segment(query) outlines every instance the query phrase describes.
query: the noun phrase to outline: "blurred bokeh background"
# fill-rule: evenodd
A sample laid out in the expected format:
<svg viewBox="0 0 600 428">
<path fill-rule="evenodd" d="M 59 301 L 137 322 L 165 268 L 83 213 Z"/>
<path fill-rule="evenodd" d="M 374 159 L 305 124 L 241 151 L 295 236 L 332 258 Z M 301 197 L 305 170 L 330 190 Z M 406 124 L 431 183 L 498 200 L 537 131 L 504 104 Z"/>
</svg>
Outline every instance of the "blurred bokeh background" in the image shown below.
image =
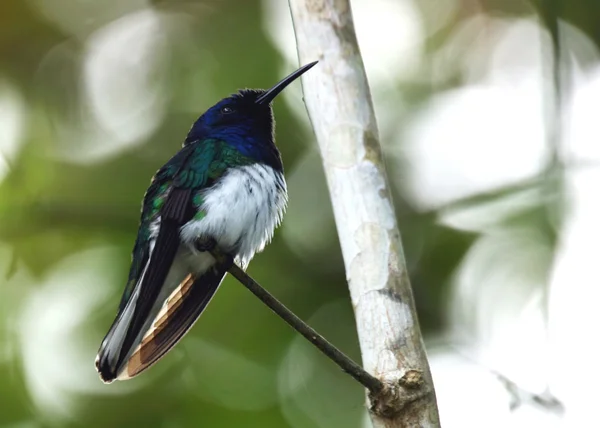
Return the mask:
<svg viewBox="0 0 600 428">
<path fill-rule="evenodd" d="M 132 381 L 103 386 L 92 367 L 96 351 L 113 318 L 126 278 L 143 195 L 153 173 L 177 150 L 195 118 L 216 101 L 242 87 L 267 87 L 298 66 L 288 3 L 282 0 L 3 0 L 0 11 L 0 428 L 77 427 L 367 427 L 363 390 L 229 277 L 201 320 L 179 346 L 150 371 Z M 596 405 L 600 371 L 599 322 L 600 162 L 600 2 L 595 0 L 353 0 L 354 19 L 371 86 L 409 268 L 436 386 L 444 427 L 567 427 L 600 426 Z M 252 262 L 249 272 L 302 317 L 354 358 L 360 358 L 343 265 L 320 159 L 301 98 L 300 85 L 295 84 L 275 104 L 278 143 L 284 159 L 291 198 L 288 213 L 272 244 Z"/>
</svg>

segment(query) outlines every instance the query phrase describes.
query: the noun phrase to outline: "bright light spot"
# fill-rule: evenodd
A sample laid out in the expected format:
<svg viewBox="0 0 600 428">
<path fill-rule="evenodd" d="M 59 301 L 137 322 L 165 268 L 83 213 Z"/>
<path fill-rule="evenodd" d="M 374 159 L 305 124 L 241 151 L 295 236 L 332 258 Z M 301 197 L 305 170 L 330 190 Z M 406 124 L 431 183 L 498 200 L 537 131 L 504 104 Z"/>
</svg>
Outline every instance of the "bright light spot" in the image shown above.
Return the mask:
<svg viewBox="0 0 600 428">
<path fill-rule="evenodd" d="M 391 83 L 414 72 L 420 66 L 424 36 L 423 22 L 417 8 L 412 0 L 375 0 L 363 0 L 352 2 L 353 15 L 357 37 L 367 72 L 370 79 L 374 82 L 384 79 Z"/>
<path fill-rule="evenodd" d="M 85 0 L 28 0 L 32 3 L 31 10 L 41 14 L 47 20 L 55 25 L 68 34 L 77 37 L 81 39 L 85 39 L 89 33 L 103 25 L 128 13 L 148 7 L 148 0 L 104 0 L 100 2 Z"/>
<path fill-rule="evenodd" d="M 548 93 L 546 97 L 554 91 L 554 84 L 551 75 L 552 71 L 551 54 L 552 50 L 550 36 L 545 29 L 540 28 L 538 22 L 534 20 L 525 19 L 513 21 L 502 21 L 497 25 L 503 30 L 499 30 L 501 35 L 494 48 L 490 53 L 490 59 L 486 64 L 486 79 L 492 81 L 510 85 L 515 81 L 519 85 L 523 76 L 532 75 L 540 79 L 540 88 Z M 563 56 L 562 61 L 572 67 L 569 73 L 563 77 L 564 91 L 568 91 L 571 85 L 578 85 L 578 78 L 586 64 L 595 63 L 600 59 L 600 53 L 591 40 L 579 29 L 563 22 L 559 22 L 562 49 L 570 54 Z"/>
<path fill-rule="evenodd" d="M 592 164 L 600 162 L 600 127 L 598 121 L 598 117 L 600 94 L 600 66 L 590 73 L 587 78 L 576 87 L 570 109 L 569 114 L 570 121 L 566 125 L 566 141 L 567 159 L 575 164 L 588 162 Z"/>
<path fill-rule="evenodd" d="M 464 358 L 451 352 L 441 352 L 429 351 L 429 360 L 435 385 L 441 423 L 446 427 L 477 427 L 485 425 L 490 428 L 506 426 L 506 419 L 508 415 L 508 394 L 492 374 L 484 368 L 476 365 Z M 486 415 L 494 415 L 492 418 Z"/>
<path fill-rule="evenodd" d="M 88 156 L 102 156 L 141 142 L 150 135 L 161 125 L 165 112 L 165 66 L 168 47 L 166 20 L 161 14 L 150 10 L 145 10 L 121 18 L 93 34 L 89 41 L 84 64 L 84 83 L 91 111 L 99 126 L 114 138 L 90 148 Z"/>
<path fill-rule="evenodd" d="M 545 167 L 547 150 L 544 124 L 545 118 L 542 46 L 539 27 L 528 20 L 495 20 L 478 16 L 464 24 L 446 48 L 446 53 L 464 49 L 468 40 L 476 40 L 473 49 L 463 53 L 467 79 L 480 82 L 435 97 L 412 121 L 404 138 L 408 172 L 400 168 L 391 169 L 390 177 L 406 188 L 416 205 L 424 209 L 435 208 L 455 200 L 509 185 L 537 175 Z M 485 34 L 486 38 L 474 38 L 475 34 Z"/>
<path fill-rule="evenodd" d="M 531 177 L 540 172 L 544 165 L 546 149 L 544 135 L 542 105 L 539 81 L 533 78 L 523 79 L 519 86 L 516 82 L 509 86 L 493 85 L 467 87 L 436 97 L 410 126 L 406 140 L 409 174 L 395 177 L 407 188 L 408 193 L 418 205 L 424 208 L 436 207 L 457 199 L 487 191 Z"/>
<path fill-rule="evenodd" d="M 600 239 L 600 200 L 597 195 L 600 184 L 600 169 L 596 169 L 575 170 L 567 175 L 567 179 L 570 208 L 567 215 L 565 228 L 560 240 L 551 282 L 550 319 L 550 338 L 553 351 L 546 356 L 552 365 L 552 380 L 560 397 L 564 400 L 572 426 L 586 426 L 585 421 L 595 420 L 597 403 L 594 399 L 600 379 L 600 371 L 598 363 L 600 359 L 600 348 L 597 343 L 597 327 L 600 323 L 600 312 L 597 305 L 600 300 L 600 274 L 598 270 L 598 243 Z"/>
<path fill-rule="evenodd" d="M 121 388 L 108 388 L 100 382 L 94 367 L 94 360 L 101 338 L 91 348 L 89 338 L 82 338 L 81 331 L 93 312 L 107 299 L 110 288 L 105 283 L 110 280 L 106 275 L 110 270 L 114 256 L 111 250 L 104 249 L 94 249 L 73 256 L 65 260 L 56 267 L 45 282 L 29 295 L 22 308 L 19 325 L 19 334 L 25 383 L 35 405 L 46 419 L 71 417 L 73 410 L 72 397 L 79 393 L 122 393 L 127 389 Z M 136 385 L 128 384 L 129 390 Z"/>
<path fill-rule="evenodd" d="M 503 20 L 477 16 L 462 25 L 440 55 L 440 67 L 445 73 L 453 62 L 464 65 L 463 73 L 468 81 L 479 82 L 436 96 L 408 125 L 408 132 L 399 140 L 405 144 L 408 172 L 400 168 L 392 169 L 390 176 L 406 189 L 417 205 L 424 209 L 435 208 L 460 198 L 467 197 L 521 181 L 536 175 L 545 167 L 547 151 L 545 127 L 543 56 L 542 31 L 537 24 L 529 20 Z M 456 61 L 457 56 L 462 57 L 462 61 Z"/>
<path fill-rule="evenodd" d="M 23 99 L 14 87 L 5 82 L 0 81 L 0 122 L 2 125 L 0 127 L 0 181 L 9 172 L 10 162 L 13 159 L 17 152 L 23 136 L 26 117 L 26 109 Z"/>
<path fill-rule="evenodd" d="M 436 83 L 441 83 L 459 74 L 468 82 L 477 82 L 485 73 L 489 62 L 490 46 L 500 37 L 506 26 L 506 21 L 498 19 L 491 19 L 488 15 L 479 14 L 463 20 L 454 27 L 445 44 L 432 57 L 431 74 L 427 77 Z"/>
<path fill-rule="evenodd" d="M 544 88 L 542 32 L 537 24 L 529 20 L 503 20 L 477 16 L 464 23 L 440 54 L 444 59 L 439 65 L 447 71 L 451 62 L 465 65 L 463 72 L 467 80 L 479 82 L 437 96 L 409 123 L 406 135 L 399 140 L 405 144 L 408 172 L 401 168 L 392 169 L 390 176 L 405 188 L 418 206 L 425 209 L 435 208 L 460 198 L 467 197 L 521 181 L 536 175 L 545 167 L 547 151 L 545 129 Z M 456 61 L 457 56 L 462 57 L 462 61 Z"/>
<path fill-rule="evenodd" d="M 419 12 L 412 0 L 361 0 L 352 2 L 353 16 L 358 40 L 366 69 L 372 85 L 378 85 L 383 78 L 390 83 L 411 73 L 420 66 L 422 43 L 424 36 L 423 21 Z M 272 41 L 289 63 L 297 64 L 297 53 L 293 27 L 288 4 L 279 0 L 264 0 L 263 7 L 265 17 L 266 29 Z M 448 11 L 445 6 L 438 11 Z"/>
<path fill-rule="evenodd" d="M 449 0 L 441 2 L 438 0 L 419 0 L 414 3 L 419 9 L 425 24 L 425 31 L 427 36 L 433 35 L 447 25 L 451 19 L 455 19 L 455 16 L 458 10 L 459 2 L 456 0 Z M 388 3 L 392 3 L 390 0 Z"/>
<path fill-rule="evenodd" d="M 440 223 L 460 230 L 484 232 L 500 225 L 512 217 L 519 213 L 534 209 L 544 202 L 544 193 L 539 187 L 535 186 L 533 188 L 520 191 L 514 191 L 501 198 L 495 199 L 487 203 L 478 201 L 462 207 L 451 208 L 438 212 Z"/>
<path fill-rule="evenodd" d="M 490 58 L 485 63 L 487 74 L 487 79 L 499 82 L 504 82 L 508 85 L 516 81 L 517 87 L 522 80 L 524 76 L 532 75 L 541 80 L 544 76 L 544 68 L 550 65 L 548 58 L 543 55 L 550 52 L 550 37 L 535 21 L 527 19 L 517 20 L 493 20 L 498 38 L 489 54 Z"/>
<path fill-rule="evenodd" d="M 471 83 L 486 81 L 504 82 L 508 85 L 516 78 L 517 85 L 522 79 L 523 75 L 532 74 L 541 79 L 546 65 L 544 53 L 549 52 L 550 40 L 548 35 L 539 25 L 535 18 L 513 19 L 494 18 L 484 14 L 479 14 L 466 19 L 457 25 L 445 44 L 434 57 L 433 80 L 441 82 L 448 78 L 454 78 L 458 72 L 464 80 Z"/>
<path fill-rule="evenodd" d="M 479 361 L 509 377 L 520 384 L 528 383 L 532 389 L 543 389 L 547 373 L 543 364 L 545 352 L 545 330 L 542 313 L 543 303 L 541 296 L 552 255 L 551 249 L 541 233 L 526 228 L 518 229 L 507 227 L 488 232 L 472 246 L 459 267 L 455 280 L 454 300 L 451 307 L 451 326 L 458 339 L 478 343 L 480 350 Z"/>
<path fill-rule="evenodd" d="M 534 426 L 541 426 L 549 428 L 567 427 L 560 418 L 542 408 L 534 406 L 530 403 L 525 403 L 513 411 L 509 409 L 510 397 L 503 385 L 487 367 L 477 364 L 467 358 L 472 352 L 468 349 L 463 353 L 459 354 L 451 351 L 429 351 L 429 360 L 436 389 L 436 393 L 442 427 L 472 427 L 503 428 L 508 426 L 516 428 L 528 428 Z"/>
</svg>

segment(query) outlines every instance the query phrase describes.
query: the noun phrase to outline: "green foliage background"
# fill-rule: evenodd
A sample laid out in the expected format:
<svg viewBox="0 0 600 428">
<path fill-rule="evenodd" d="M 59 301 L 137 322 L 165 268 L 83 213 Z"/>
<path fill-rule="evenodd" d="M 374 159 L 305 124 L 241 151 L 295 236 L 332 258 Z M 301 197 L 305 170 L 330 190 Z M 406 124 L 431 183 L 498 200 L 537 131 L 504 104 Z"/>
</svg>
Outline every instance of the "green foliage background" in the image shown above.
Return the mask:
<svg viewBox="0 0 600 428">
<path fill-rule="evenodd" d="M 67 155 L 78 144 L 103 144 L 102 138 L 86 142 L 80 111 L 85 103 L 80 82 L 85 44 L 45 18 L 38 10 L 42 2 L 7 0 L 0 2 L 0 76 L 5 84 L 18 90 L 27 106 L 26 131 L 17 154 L 7 161 L 8 171 L 0 183 L 0 427 L 181 427 L 194 426 L 217 427 L 360 427 L 364 419 L 362 389 L 305 343 L 230 277 L 186 340 L 157 366 L 134 381 L 103 386 L 95 376 L 93 362 L 97 348 L 114 315 L 126 277 L 139 217 L 140 201 L 153 173 L 179 148 L 192 121 L 215 101 L 241 87 L 267 87 L 281 77 L 283 60 L 265 33 L 261 2 L 255 0 L 153 1 L 151 8 L 185 18 L 185 46 L 171 45 L 157 81 L 167 98 L 165 118 L 144 141 L 98 162 L 73 162 Z M 325 221 L 324 234 L 308 237 L 301 256 L 279 232 L 271 245 L 252 262 L 249 273 L 356 360 L 360 357 L 342 261 L 322 171 L 318 170 L 316 183 L 290 185 L 290 222 L 304 194 L 315 192 L 314 221 Z M 396 206 L 422 327 L 427 338 L 444 330 L 449 283 L 456 268 L 477 235 L 437 224 L 437 212 L 421 212 L 407 203 L 402 189 L 395 185 Z M 594 0 L 521 2 L 491 0 L 463 1 L 452 21 L 425 42 L 431 54 L 443 44 L 452 29 L 471 14 L 474 2 L 486 15 L 520 16 L 538 10 L 551 19 L 555 13 L 587 34 L 597 45 L 600 41 L 600 2 Z M 61 341 L 26 346 L 23 307 L 42 308 L 56 304 L 56 289 L 72 272 L 67 282 L 84 294 L 93 287 L 91 302 L 68 331 L 52 333 Z M 292 112 L 287 102 L 276 102 L 277 138 L 287 171 L 293 171 L 316 143 L 306 120 Z M 68 373 L 74 360 L 88 365 L 71 368 L 83 376 L 72 389 L 69 380 L 38 384 L 28 373 L 28 358 L 45 362 L 44 355 L 31 356 L 32 349 L 52 349 L 59 357 L 65 342 L 76 347 L 63 350 L 78 358 L 50 359 L 46 372 Z M 537 228 L 541 238 L 554 243 L 552 210 L 541 204 L 508 221 Z M 408 109 L 417 108 L 443 88 L 424 87 L 421 82 L 398 80 L 395 85 L 405 93 Z M 118 3 L 97 2 L 99 20 L 122 16 Z M 463 203 L 478 204 L 504 196 L 514 189 L 502 189 L 473 198 Z M 79 32 L 91 34 L 98 24 L 91 15 L 89 25 L 81 21 Z M 76 292 L 71 307 L 59 307 L 63 317 L 79 310 Z M 77 138 L 64 138 L 60 127 L 77 129 Z M 302 227 L 286 224 L 292 234 L 303 234 Z M 460 74 L 450 86 L 461 86 Z M 540 181 L 515 186 L 540 186 Z M 398 122 L 409 113 L 399 112 Z M 382 129 L 383 140 L 392 138 Z M 302 225 L 313 221 L 303 217 Z M 58 2 L 69 13 L 68 5 Z"/>
</svg>

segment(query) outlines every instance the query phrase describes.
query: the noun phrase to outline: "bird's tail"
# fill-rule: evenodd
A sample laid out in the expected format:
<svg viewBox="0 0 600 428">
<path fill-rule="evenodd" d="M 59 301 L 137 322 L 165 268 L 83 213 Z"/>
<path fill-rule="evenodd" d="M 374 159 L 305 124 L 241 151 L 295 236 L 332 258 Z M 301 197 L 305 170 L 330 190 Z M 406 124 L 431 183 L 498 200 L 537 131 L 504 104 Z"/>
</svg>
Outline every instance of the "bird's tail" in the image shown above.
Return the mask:
<svg viewBox="0 0 600 428">
<path fill-rule="evenodd" d="M 108 384 L 116 379 L 125 380 L 135 376 L 154 364 L 180 340 L 196 321 L 211 299 L 218 288 L 226 272 L 226 266 L 214 265 L 202 274 L 192 274 L 182 269 L 178 259 L 176 259 L 149 314 L 141 329 L 136 333 L 137 337 L 125 348 L 126 337 L 131 336 L 135 309 L 139 304 L 141 285 L 148 267 L 144 271 L 129 300 L 117 317 L 102 344 L 96 359 L 96 367 L 102 380 Z"/>
<path fill-rule="evenodd" d="M 219 265 L 215 265 L 203 274 L 195 278 L 190 274 L 172 294 L 166 302 L 150 328 L 145 335 L 140 344 L 127 361 L 118 379 L 127 379 L 137 375 L 154 364 L 179 342 L 200 316 L 216 292 L 226 273 L 226 269 Z"/>
</svg>

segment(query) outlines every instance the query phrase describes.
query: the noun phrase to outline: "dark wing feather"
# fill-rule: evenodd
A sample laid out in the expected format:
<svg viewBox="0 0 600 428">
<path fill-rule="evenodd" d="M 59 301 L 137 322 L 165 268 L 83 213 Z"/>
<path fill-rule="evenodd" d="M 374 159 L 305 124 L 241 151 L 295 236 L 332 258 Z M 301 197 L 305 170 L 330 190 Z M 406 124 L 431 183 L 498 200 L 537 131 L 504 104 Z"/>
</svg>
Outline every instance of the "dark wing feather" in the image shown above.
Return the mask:
<svg viewBox="0 0 600 428">
<path fill-rule="evenodd" d="M 173 188 L 169 194 L 161 213 L 161 219 L 160 230 L 145 274 L 141 285 L 139 298 L 122 347 L 117 366 L 119 367 L 128 356 L 136 339 L 140 334 L 143 327 L 159 294 L 161 288 L 165 281 L 178 249 L 179 245 L 179 228 L 193 217 L 191 206 L 191 197 L 192 193 L 190 189 Z"/>
<path fill-rule="evenodd" d="M 127 284 L 122 296 L 119 306 L 119 313 L 121 313 L 125 307 L 133 292 L 134 288 L 140 277 L 148 261 L 150 249 L 150 228 L 152 223 L 159 214 L 160 203 L 165 200 L 169 188 L 173 179 L 173 175 L 170 170 L 171 168 L 168 163 L 160 169 L 154 176 L 150 185 L 144 196 L 139 228 L 132 254 L 132 261 Z"/>
<path fill-rule="evenodd" d="M 200 316 L 216 292 L 227 270 L 222 266 L 215 266 L 196 279 L 190 274 L 174 292 L 167 301 L 163 312 L 158 315 L 155 322 L 138 347 L 130 357 L 125 367 L 126 377 L 134 377 L 155 363 L 179 342 Z"/>
</svg>

